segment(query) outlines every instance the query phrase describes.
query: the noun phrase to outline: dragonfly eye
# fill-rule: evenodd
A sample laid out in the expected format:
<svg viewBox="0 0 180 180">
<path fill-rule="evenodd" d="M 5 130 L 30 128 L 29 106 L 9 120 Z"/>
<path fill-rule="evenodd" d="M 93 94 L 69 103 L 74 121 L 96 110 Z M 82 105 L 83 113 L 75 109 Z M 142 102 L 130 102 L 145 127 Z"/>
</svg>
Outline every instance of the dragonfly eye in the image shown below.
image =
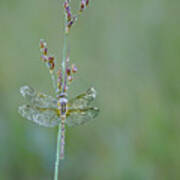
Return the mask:
<svg viewBox="0 0 180 180">
<path fill-rule="evenodd" d="M 61 98 L 66 98 L 67 97 L 67 93 L 60 93 L 59 96 Z"/>
</svg>

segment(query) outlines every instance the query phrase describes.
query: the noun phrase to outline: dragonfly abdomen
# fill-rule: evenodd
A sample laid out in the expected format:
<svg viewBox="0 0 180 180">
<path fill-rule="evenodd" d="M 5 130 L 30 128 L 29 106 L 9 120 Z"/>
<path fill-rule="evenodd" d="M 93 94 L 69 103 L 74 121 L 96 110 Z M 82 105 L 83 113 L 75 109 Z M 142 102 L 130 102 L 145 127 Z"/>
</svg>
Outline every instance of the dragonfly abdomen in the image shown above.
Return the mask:
<svg viewBox="0 0 180 180">
<path fill-rule="evenodd" d="M 61 125 L 61 146 L 60 155 L 60 159 L 63 159 L 64 158 L 64 154 L 65 138 L 65 124 L 67 109 L 67 105 L 68 101 L 66 97 L 66 94 L 63 93 L 61 94 L 60 95 L 58 103 L 58 108 L 60 113 Z"/>
<path fill-rule="evenodd" d="M 61 144 L 60 155 L 60 159 L 64 159 L 64 153 L 65 139 L 65 118 L 64 115 L 61 119 Z"/>
</svg>

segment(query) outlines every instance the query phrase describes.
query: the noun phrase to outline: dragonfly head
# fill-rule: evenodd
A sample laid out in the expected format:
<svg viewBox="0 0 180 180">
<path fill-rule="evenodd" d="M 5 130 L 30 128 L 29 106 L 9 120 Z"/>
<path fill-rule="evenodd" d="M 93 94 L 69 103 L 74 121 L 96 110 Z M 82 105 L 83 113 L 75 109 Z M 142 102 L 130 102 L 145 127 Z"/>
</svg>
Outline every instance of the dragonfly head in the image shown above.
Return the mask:
<svg viewBox="0 0 180 180">
<path fill-rule="evenodd" d="M 63 92 L 62 92 L 55 97 L 59 98 L 67 98 L 67 93 Z"/>
<path fill-rule="evenodd" d="M 68 102 L 67 97 L 67 93 L 61 92 L 63 93 L 60 93 L 58 96 L 60 105 L 61 104 L 67 104 Z"/>
</svg>

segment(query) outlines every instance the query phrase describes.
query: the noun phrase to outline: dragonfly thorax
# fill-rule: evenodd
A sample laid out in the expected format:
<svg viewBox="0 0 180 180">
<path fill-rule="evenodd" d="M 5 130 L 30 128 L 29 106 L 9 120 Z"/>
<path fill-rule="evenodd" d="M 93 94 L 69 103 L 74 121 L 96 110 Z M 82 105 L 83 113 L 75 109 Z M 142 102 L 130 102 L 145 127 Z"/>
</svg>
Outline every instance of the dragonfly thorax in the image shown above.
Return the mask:
<svg viewBox="0 0 180 180">
<path fill-rule="evenodd" d="M 60 112 L 61 116 L 65 116 L 67 112 L 67 107 L 68 99 L 64 96 L 60 96 L 59 100 L 58 101 L 58 105 Z"/>
</svg>

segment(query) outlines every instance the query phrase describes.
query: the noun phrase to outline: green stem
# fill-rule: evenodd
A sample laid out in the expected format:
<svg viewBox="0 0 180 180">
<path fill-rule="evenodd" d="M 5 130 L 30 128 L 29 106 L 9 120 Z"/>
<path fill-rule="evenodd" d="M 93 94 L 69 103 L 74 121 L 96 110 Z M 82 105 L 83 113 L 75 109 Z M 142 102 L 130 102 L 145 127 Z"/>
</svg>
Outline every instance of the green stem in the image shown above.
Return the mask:
<svg viewBox="0 0 180 180">
<path fill-rule="evenodd" d="M 51 75 L 52 84 L 56 94 L 56 87 L 57 89 L 56 85 L 56 81 L 55 72 L 54 73 L 55 70 L 52 71 L 48 69 L 50 68 L 49 67 L 47 63 L 46 62 L 46 66 L 49 71 L 50 77 Z"/>
<path fill-rule="evenodd" d="M 57 139 L 57 143 L 56 158 L 55 165 L 54 180 L 58 180 L 59 169 L 60 159 L 61 143 L 61 135 L 62 131 L 61 128 L 61 124 L 59 124 L 58 128 Z M 65 78 L 66 68 L 66 59 L 67 43 L 67 36 L 64 30 L 64 43 L 63 50 L 62 65 L 62 72 L 63 78 L 62 76 L 63 83 L 63 87 L 64 85 Z M 66 17 L 64 19 L 65 25 L 66 27 L 66 21 L 67 21 Z M 64 90 L 64 87 L 63 88 Z"/>
<path fill-rule="evenodd" d="M 56 154 L 55 169 L 54 176 L 54 180 L 58 180 L 59 167 L 60 157 L 60 148 L 61 150 L 60 146 L 61 142 L 60 143 L 61 137 L 61 125 L 60 123 L 58 127 L 57 142 L 57 147 Z"/>
<path fill-rule="evenodd" d="M 53 71 L 54 72 L 50 72 L 51 77 L 53 85 L 53 87 L 55 91 L 55 93 L 57 88 L 56 81 L 55 72 Z"/>
<path fill-rule="evenodd" d="M 51 73 L 51 77 L 53 84 L 53 88 L 55 89 L 55 93 L 57 88 L 57 83 L 55 73 L 54 71 L 49 73 Z"/>
<path fill-rule="evenodd" d="M 66 58 L 67 44 L 67 36 L 68 35 L 64 34 L 64 42 L 63 53 L 62 66 L 62 74 L 63 78 L 62 76 L 63 83 L 62 81 L 63 87 L 64 90 L 64 84 L 65 86 L 64 80 L 65 82 L 66 67 Z"/>
<path fill-rule="evenodd" d="M 60 154 L 61 146 L 60 148 L 61 144 L 61 125 L 60 123 L 58 127 L 57 142 L 56 156 L 55 167 L 54 180 L 58 180 L 59 167 L 60 159 Z M 64 82 L 65 75 L 65 71 L 66 65 L 65 67 L 66 53 L 66 34 L 64 37 L 64 42 L 63 55 L 62 64 L 62 68 L 63 80 Z"/>
</svg>

